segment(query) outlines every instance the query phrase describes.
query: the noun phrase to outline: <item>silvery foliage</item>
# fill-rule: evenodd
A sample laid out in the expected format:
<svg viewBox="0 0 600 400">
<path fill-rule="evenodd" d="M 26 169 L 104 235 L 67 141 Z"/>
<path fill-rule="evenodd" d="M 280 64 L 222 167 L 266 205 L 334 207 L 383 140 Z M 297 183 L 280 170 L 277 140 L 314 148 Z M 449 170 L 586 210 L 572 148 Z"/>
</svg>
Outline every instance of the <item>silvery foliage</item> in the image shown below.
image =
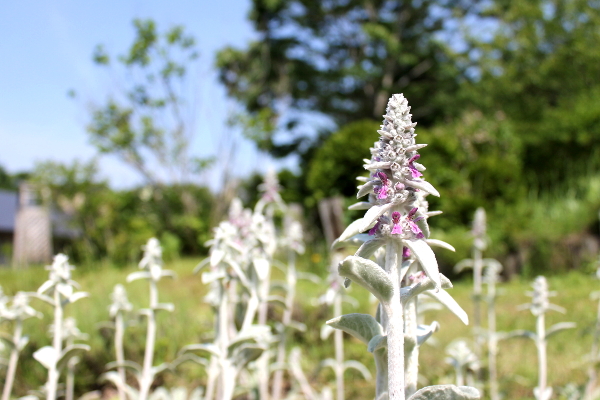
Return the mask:
<svg viewBox="0 0 600 400">
<path fill-rule="evenodd" d="M 509 333 L 509 337 L 524 337 L 532 339 L 536 345 L 538 356 L 538 367 L 539 371 L 538 384 L 534 389 L 534 395 L 537 400 L 549 400 L 552 395 L 552 387 L 547 385 L 547 341 L 549 337 L 563 330 L 573 328 L 577 325 L 572 322 L 564 322 L 558 323 L 547 329 L 545 326 L 545 315 L 547 311 L 552 310 L 565 313 L 565 309 L 559 306 L 550 303 L 549 298 L 555 296 L 557 292 L 549 291 L 547 280 L 544 276 L 538 276 L 532 284 L 533 292 L 527 292 L 528 296 L 532 297 L 532 302 L 518 307 L 521 309 L 529 309 L 536 318 L 536 332 L 524 330 L 517 330 Z"/>
<path fill-rule="evenodd" d="M 121 400 L 127 400 L 125 384 L 126 382 L 126 377 L 123 336 L 127 324 L 126 322 L 128 314 L 132 312 L 133 306 L 128 300 L 126 291 L 123 285 L 117 284 L 114 288 L 111 297 L 112 302 L 109 307 L 109 316 L 114 319 L 114 322 L 110 323 L 110 327 L 115 330 L 115 351 L 117 371 L 110 371 L 103 376 L 112 381 L 117 387 L 119 398 Z M 113 367 L 110 363 L 108 367 Z"/>
<path fill-rule="evenodd" d="M 307 273 L 298 272 L 296 269 L 296 254 L 303 254 L 305 250 L 303 239 L 302 227 L 299 221 L 295 220 L 288 212 L 284 220 L 284 233 L 279 242 L 280 247 L 287 250 L 288 260 L 286 265 L 280 266 L 284 273 L 286 278 L 285 282 L 277 282 L 273 281 L 271 284 L 271 289 L 277 289 L 284 292 L 284 298 L 281 299 L 284 309 L 281 321 L 275 324 L 278 344 L 276 351 L 276 358 L 274 363 L 270 365 L 270 369 L 275 371 L 273 375 L 271 397 L 272 400 L 278 400 L 282 398 L 283 388 L 283 373 L 286 369 L 292 376 L 293 360 L 287 353 L 286 346 L 290 333 L 295 330 L 305 332 L 306 325 L 292 319 L 296 290 L 296 286 L 299 279 L 308 279 L 316 283 L 320 282 L 319 278 L 315 275 Z M 273 265 L 278 266 L 277 262 Z"/>
<path fill-rule="evenodd" d="M 479 360 L 475 353 L 469 348 L 469 346 L 465 340 L 459 339 L 461 340 L 456 340 L 449 344 L 446 350 L 448 357 L 446 357 L 446 362 L 454 368 L 457 386 L 464 386 L 465 380 L 471 383 L 473 380 L 473 373 L 479 369 Z"/>
<path fill-rule="evenodd" d="M 189 355 L 193 360 L 206 366 L 208 378 L 204 399 L 211 400 L 216 397 L 225 400 L 233 398 L 234 390 L 247 391 L 258 385 L 264 392 L 264 382 L 268 383 L 268 359 L 266 359 L 266 373 L 263 359 L 256 363 L 252 372 L 249 364 L 265 354 L 274 340 L 271 329 L 266 323 L 266 307 L 269 302 L 285 303 L 280 296 L 270 296 L 270 272 L 277 244 L 272 216 L 276 209 L 282 207 L 283 203 L 276 190 L 277 183 L 271 178 L 262 187 L 265 193 L 253 211 L 244 209 L 239 199 L 234 199 L 230 207 L 228 220 L 222 222 L 215 228 L 214 238 L 207 243 L 210 247 L 209 257 L 196 266 L 196 272 L 209 268 L 202 273 L 202 282 L 209 285 L 209 291 L 205 299 L 215 309 L 215 337 L 212 343 L 187 345 L 180 351 L 181 356 Z M 210 360 L 193 355 L 200 350 L 210 356 Z M 297 239 L 291 238 L 292 246 L 298 246 Z"/>
<path fill-rule="evenodd" d="M 126 290 L 122 284 L 116 284 L 111 295 L 111 299 L 112 301 L 109 307 L 109 313 L 110 317 L 115 318 L 120 314 L 125 314 L 130 312 L 133 310 L 133 306 L 128 299 Z"/>
<path fill-rule="evenodd" d="M 143 366 L 133 361 L 119 361 L 108 364 L 106 368 L 117 368 L 117 371 L 110 371 L 101 376 L 116 385 L 122 397 L 124 392 L 131 400 L 145 400 L 149 397 L 151 387 L 157 374 L 158 374 L 174 366 L 168 363 L 163 363 L 157 366 L 153 365 L 157 326 L 156 321 L 156 314 L 160 311 L 174 311 L 174 305 L 170 303 L 160 303 L 158 297 L 158 282 L 165 277 L 176 278 L 175 272 L 163 268 L 162 250 L 159 240 L 155 238 L 150 238 L 146 245 L 142 246 L 143 256 L 138 266 L 141 271 L 134 272 L 128 275 L 127 282 L 131 282 L 142 279 L 148 280 L 149 288 L 149 307 L 138 311 L 139 315 L 144 316 L 147 322 L 147 328 Z M 116 287 L 112 297 L 113 303 L 108 311 L 116 317 L 123 311 L 131 310 L 131 306 L 127 300 L 124 289 Z M 124 380 L 123 368 L 128 368 L 133 372 L 139 386 L 139 391 L 128 385 Z"/>
<path fill-rule="evenodd" d="M 472 258 L 461 260 L 455 267 L 455 272 L 459 273 L 467 268 L 472 268 L 473 272 L 473 297 L 474 307 L 473 326 L 475 341 L 475 352 L 478 357 L 482 356 L 483 337 L 481 309 L 482 293 L 482 285 L 483 269 L 489 265 L 499 263 L 493 259 L 482 259 L 482 253 L 487 247 L 489 241 L 486 231 L 486 214 L 484 209 L 480 207 L 476 210 L 473 222 L 471 233 L 473 237 Z"/>
<path fill-rule="evenodd" d="M 274 218 L 275 212 L 279 211 L 288 214 L 287 208 L 280 196 L 280 187 L 275 170 L 271 169 L 266 173 L 264 182 L 258 188 L 262 195 L 254 208 L 254 215 L 263 220 L 256 232 L 260 245 L 260 251 L 255 255 L 254 264 L 259 256 L 264 258 L 262 267 L 265 271 L 262 277 L 258 276 L 259 280 L 257 284 L 259 297 L 258 316 L 258 324 L 263 325 L 267 324 L 268 310 L 268 301 L 279 303 L 285 307 L 285 301 L 279 297 L 270 295 L 270 286 L 271 268 L 274 263 L 274 256 L 278 244 L 275 227 Z M 270 364 L 271 350 L 266 350 L 255 363 L 259 395 L 261 399 L 268 400 L 270 396 L 269 387 Z"/>
<path fill-rule="evenodd" d="M 378 318 L 365 314 L 348 314 L 333 319 L 327 322 L 335 328 L 346 331 L 365 343 L 369 351 L 374 353 L 377 371 L 375 399 L 410 400 L 425 399 L 458 399 L 479 398 L 479 393 L 475 388 L 446 385 L 426 387 L 407 397 L 410 388 L 405 387 L 405 372 L 412 377 L 414 370 L 405 371 L 405 344 L 415 346 L 423 342 L 431 333 L 432 327 L 425 327 L 421 335 L 405 337 L 405 307 L 420 294 L 427 294 L 436 298 L 446 305 L 466 322 L 466 314 L 444 289 L 452 287 L 450 281 L 439 272 L 437 262 L 431 246 L 438 246 L 453 249 L 449 244 L 429 238 L 428 217 L 439 213 L 425 211 L 419 195 L 425 193 L 439 196 L 438 191 L 429 183 L 421 178 L 425 167 L 417 162 L 420 156 L 417 151 L 427 145 L 415 143 L 414 124 L 411 119 L 410 109 L 404 95 L 396 94 L 390 99 L 380 132 L 380 139 L 371 150 L 372 160 L 366 160 L 365 168 L 372 173 L 359 188 L 358 197 L 369 196 L 368 202 L 360 202 L 350 208 L 367 210 L 365 216 L 349 225 L 337 242 L 362 243 L 354 256 L 350 256 L 341 262 L 338 268 L 339 274 L 346 278 L 346 286 L 352 281 L 370 291 L 380 302 Z M 383 266 L 368 259 L 380 248 L 386 248 Z M 412 269 L 413 281 L 408 284 L 404 279 Z"/>
<path fill-rule="evenodd" d="M 66 317 L 63 322 L 63 326 L 61 332 L 63 341 L 66 347 L 73 346 L 76 340 L 87 340 L 89 336 L 78 329 L 75 318 L 71 317 Z M 71 400 L 74 398 L 74 387 L 75 367 L 80 361 L 79 356 L 75 355 L 68 360 L 66 370 L 66 377 L 65 400 Z M 52 323 L 49 328 L 49 335 L 54 338 L 55 328 Z"/>
<path fill-rule="evenodd" d="M 473 237 L 472 258 L 461 260 L 453 269 L 458 273 L 470 267 L 473 271 L 473 279 L 474 325 L 474 351 L 477 357 L 481 359 L 484 355 L 482 350 L 484 338 L 487 338 L 488 354 L 488 365 L 491 400 L 499 399 L 496 371 L 497 341 L 503 336 L 496 332 L 495 312 L 496 285 L 499 280 L 499 275 L 503 266 L 495 259 L 482 257 L 483 252 L 487 249 L 489 242 L 486 230 L 486 214 L 484 209 L 480 207 L 475 212 L 471 233 Z M 482 300 L 487 302 L 488 310 L 487 314 L 488 324 L 487 330 L 482 329 L 482 315 L 481 304 Z M 483 283 L 487 283 L 488 290 L 487 295 L 483 294 Z"/>
<path fill-rule="evenodd" d="M 61 370 L 65 368 L 71 359 L 84 351 L 89 351 L 89 346 L 82 344 L 68 344 L 63 347 L 64 332 L 67 327 L 64 316 L 64 307 L 80 299 L 88 296 L 87 292 L 76 291 L 80 286 L 71 279 L 71 272 L 74 268 L 68 261 L 68 257 L 63 254 L 59 254 L 54 257 L 52 265 L 45 267 L 49 271 L 49 279 L 41 285 L 37 292 L 32 295 L 44 301 L 52 306 L 54 310 L 54 316 L 51 334 L 53 346 L 43 346 L 33 354 L 34 358 L 48 370 L 48 379 L 42 390 L 48 400 L 56 400 L 59 377 Z"/>
<path fill-rule="evenodd" d="M 0 355 L 3 355 L 4 350 L 10 349 L 9 359 L 0 358 L 0 365 L 8 366 L 2 395 L 2 400 L 6 400 L 10 399 L 20 352 L 24 349 L 28 342 L 28 337 L 23 335 L 23 321 L 29 318 L 36 317 L 41 318 L 41 314 L 32 308 L 29 304 L 29 296 L 23 292 L 18 292 L 12 299 L 4 294 L 0 286 L 0 322 L 5 321 L 13 321 L 13 335 L 10 335 L 0 331 Z"/>
<path fill-rule="evenodd" d="M 496 363 L 498 351 L 498 341 L 507 337 L 504 333 L 496 332 L 496 316 L 495 305 L 497 294 L 496 285 L 499 280 L 499 276 L 503 266 L 498 262 L 492 259 L 486 259 L 487 260 L 483 281 L 487 286 L 486 300 L 488 307 L 488 328 L 486 332 L 488 345 L 488 362 L 489 384 L 490 396 L 491 400 L 497 400 L 500 398 L 499 394 Z"/>
<path fill-rule="evenodd" d="M 344 374 L 347 369 L 355 369 L 361 373 L 366 380 L 371 380 L 371 375 L 368 369 L 361 363 L 356 360 L 344 360 L 343 334 L 343 330 L 336 330 L 331 326 L 326 324 L 321 327 L 321 339 L 326 340 L 334 331 L 334 340 L 335 358 L 330 358 L 323 360 L 320 364 L 321 367 L 329 367 L 333 369 L 336 377 L 336 400 L 344 400 L 345 394 Z M 317 303 L 332 306 L 334 315 L 338 315 L 342 314 L 342 308 L 344 301 L 354 307 L 358 307 L 358 301 L 354 298 L 346 294 L 341 284 L 339 275 L 337 272 L 337 266 L 343 257 L 340 252 L 334 248 L 330 260 L 331 265 L 328 278 L 329 285 L 327 291 L 318 299 Z M 334 247 L 342 247 L 343 243 L 338 242 Z"/>
</svg>

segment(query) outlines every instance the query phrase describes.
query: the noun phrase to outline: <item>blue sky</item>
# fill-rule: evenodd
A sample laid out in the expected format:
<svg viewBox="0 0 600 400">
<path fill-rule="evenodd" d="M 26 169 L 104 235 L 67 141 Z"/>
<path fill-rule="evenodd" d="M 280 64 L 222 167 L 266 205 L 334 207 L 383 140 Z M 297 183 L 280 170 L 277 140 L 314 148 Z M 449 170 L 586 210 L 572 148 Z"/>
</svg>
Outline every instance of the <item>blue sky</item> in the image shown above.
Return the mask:
<svg viewBox="0 0 600 400">
<path fill-rule="evenodd" d="M 255 169 L 266 169 L 253 146 L 224 124 L 235 104 L 227 99 L 212 67 L 216 51 L 226 45 L 242 46 L 253 38 L 252 28 L 246 18 L 250 5 L 250 0 L 178 0 L 174 1 L 108 0 L 101 1 L 49 0 L 21 0 L 0 2 L 0 127 L 0 164 L 13 173 L 31 169 L 36 161 L 49 160 L 68 162 L 75 159 L 88 160 L 97 154 L 95 149 L 89 142 L 84 128 L 89 121 L 89 113 L 84 103 L 90 100 L 101 101 L 106 95 L 106 73 L 92 63 L 91 54 L 97 44 L 102 43 L 111 54 L 121 53 L 131 44 L 134 33 L 131 21 L 135 18 L 150 18 L 156 20 L 160 32 L 176 24 L 184 25 L 188 33 L 195 36 L 201 53 L 200 112 L 196 119 L 197 130 L 193 146 L 194 154 L 204 156 L 216 153 L 219 142 L 225 140 L 238 140 L 238 157 L 233 174 L 241 175 Z M 115 187 L 128 187 L 142 182 L 137 173 L 113 157 L 104 155 L 100 160 L 101 172 Z M 79 95 L 75 100 L 66 95 L 73 88 Z M 217 176 L 219 171 L 212 171 L 204 177 Z M 217 187 L 218 183 L 212 182 L 211 187 Z"/>
</svg>

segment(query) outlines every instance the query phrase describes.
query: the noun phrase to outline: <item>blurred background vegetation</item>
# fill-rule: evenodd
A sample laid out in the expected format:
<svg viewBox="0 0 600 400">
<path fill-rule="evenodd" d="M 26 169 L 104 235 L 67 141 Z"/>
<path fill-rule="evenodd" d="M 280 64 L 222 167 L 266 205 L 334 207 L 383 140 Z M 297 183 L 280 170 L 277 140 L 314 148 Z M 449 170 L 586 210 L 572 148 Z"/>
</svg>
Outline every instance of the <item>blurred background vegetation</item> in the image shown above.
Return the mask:
<svg viewBox="0 0 600 400">
<path fill-rule="evenodd" d="M 442 193 L 440 198 L 429 198 L 431 209 L 445 212 L 431 221 L 433 236 L 455 245 L 457 253 L 438 252 L 443 274 L 451 275 L 454 263 L 468 257 L 472 243 L 471 224 L 476 207 L 486 208 L 491 245 L 485 255 L 502 261 L 507 275 L 522 275 L 507 286 L 498 304 L 508 311 L 501 316 L 500 330 L 532 327 L 532 320 L 513 318 L 516 305 L 526 302 L 527 279 L 541 273 L 555 276 L 550 285 L 562 293 L 557 303 L 569 309 L 579 329 L 565 333 L 565 340 L 552 342 L 551 380 L 560 386 L 568 382 L 584 383 L 579 364 L 590 343 L 589 327 L 594 321 L 587 295 L 598 283 L 586 278 L 596 268 L 600 238 L 600 4 L 599 0 L 410 0 L 252 0 L 249 18 L 255 30 L 255 39 L 242 48 L 224 48 L 214 56 L 221 82 L 237 106 L 229 119 L 267 158 L 293 158 L 298 168 L 278 171 L 284 201 L 303 205 L 308 252 L 299 265 L 326 278 L 328 260 L 317 208 L 320 199 L 341 195 L 348 206 L 356 200 L 356 176 L 365 175 L 362 158 L 369 157 L 390 94 L 404 93 L 411 106 L 419 142 L 429 144 L 421 152 L 426 178 Z M 161 240 L 166 260 L 179 273 L 178 283 L 165 284 L 165 300 L 176 303 L 176 314 L 162 317 L 157 359 L 170 359 L 179 345 L 204 340 L 212 329 L 211 312 L 202 299 L 206 289 L 190 271 L 207 251 L 203 244 L 226 212 L 231 199 L 238 195 L 249 208 L 257 201 L 261 174 L 250 171 L 241 179 L 229 171 L 214 173 L 213 164 L 224 161 L 235 167 L 233 142 L 212 158 L 198 158 L 189 150 L 194 124 L 189 99 L 199 47 L 184 27 L 160 28 L 152 20 L 134 20 L 135 40 L 123 54 L 115 54 L 101 46 L 89 50 L 98 67 L 124 78 L 120 92 L 94 102 L 87 116 L 86 134 L 101 155 L 114 154 L 140 174 L 140 186 L 117 190 L 99 175 L 97 159 L 64 164 L 53 161 L 40 162 L 30 171 L 12 175 L 0 167 L 0 189 L 15 190 L 24 179 L 37 185 L 41 203 L 67 216 L 74 237 L 55 240 L 54 251 L 69 254 L 83 289 L 91 292 L 90 306 L 76 309 L 82 332 L 101 332 L 91 337 L 93 352 L 82 360 L 82 387 L 91 388 L 112 355 L 111 333 L 96 323 L 107 318 L 108 293 L 140 258 L 141 246 L 153 235 Z M 528 361 L 534 357 L 531 343 L 505 343 L 499 365 L 507 398 L 526 398 L 535 382 L 535 373 Z M 442 323 L 441 347 L 425 349 L 423 364 L 433 366 L 425 372 L 430 383 L 443 383 L 451 368 L 439 362 L 440 349 L 457 336 L 469 333 L 444 311 L 433 316 Z M 0 272 L 0 280 L 6 293 L 35 289 L 46 279 L 39 269 Z M 295 319 L 319 327 L 331 311 L 308 303 L 326 288 L 306 284 Z M 30 356 L 33 349 L 47 341 L 43 329 L 34 334 L 23 363 L 19 395 L 43 380 L 43 370 Z M 321 343 L 316 329 L 292 339 L 313 363 L 332 354 L 331 341 Z M 142 327 L 136 326 L 128 334 L 128 358 L 140 359 Z M 161 375 L 159 383 L 176 384 L 204 374 L 199 369 Z M 372 359 L 357 342 L 349 342 L 346 356 L 370 363 Z M 466 310 L 471 289 L 467 281 L 457 282 L 455 295 Z M 349 398 L 363 397 L 372 392 L 371 383 L 356 380 Z M 146 293 L 134 284 L 127 288 L 138 307 Z M 219 183 L 217 190 L 198 184 L 203 173 Z M 356 291 L 363 312 L 370 312 L 366 292 Z M 315 380 L 331 381 L 326 371 Z M 346 212 L 347 223 L 359 214 Z M 563 273 L 575 269 L 588 275 Z"/>
<path fill-rule="evenodd" d="M 430 145 L 422 151 L 422 162 L 428 169 L 425 177 L 439 189 L 442 198 L 429 199 L 431 208 L 445 211 L 432 222 L 434 234 L 458 247 L 456 255 L 440 254 L 443 271 L 468 255 L 471 243 L 469 229 L 475 208 L 487 209 L 489 234 L 492 241 L 488 256 L 501 259 L 510 274 L 531 275 L 577 269 L 593 271 L 599 242 L 600 172 L 600 0 L 532 0 L 524 2 L 501 0 L 425 0 L 400 2 L 384 0 L 253 0 L 249 16 L 257 38 L 242 48 L 224 48 L 214 56 L 220 79 L 237 106 L 230 119 L 267 157 L 296 159 L 298 170 L 279 170 L 284 200 L 304 206 L 306 231 L 321 250 L 317 201 L 330 196 L 344 196 L 350 205 L 357 189 L 354 177 L 364 174 L 362 159 L 368 157 L 389 95 L 403 92 L 411 104 L 419 141 Z M 95 160 L 72 163 L 41 162 L 30 172 L 13 176 L 0 169 L 0 187 L 13 189 L 24 177 L 39 184 L 41 200 L 69 216 L 78 238 L 55 243 L 55 251 L 66 251 L 76 262 L 101 260 L 122 265 L 137 260 L 142 245 L 151 235 L 161 238 L 167 257 L 202 254 L 211 229 L 223 216 L 229 201 L 236 194 L 250 207 L 257 199 L 258 173 L 240 180 L 224 174 L 219 192 L 195 184 L 198 174 L 210 173 L 214 158 L 200 159 L 189 153 L 192 125 L 186 98 L 193 76 L 190 72 L 200 49 L 183 26 L 162 30 L 152 20 L 134 20 L 135 41 L 124 54 L 114 55 L 100 45 L 92 52 L 95 64 L 127 77 L 119 95 L 97 101 L 89 114 L 87 133 L 100 154 L 115 154 L 141 174 L 143 185 L 117 191 L 98 177 Z"/>
</svg>

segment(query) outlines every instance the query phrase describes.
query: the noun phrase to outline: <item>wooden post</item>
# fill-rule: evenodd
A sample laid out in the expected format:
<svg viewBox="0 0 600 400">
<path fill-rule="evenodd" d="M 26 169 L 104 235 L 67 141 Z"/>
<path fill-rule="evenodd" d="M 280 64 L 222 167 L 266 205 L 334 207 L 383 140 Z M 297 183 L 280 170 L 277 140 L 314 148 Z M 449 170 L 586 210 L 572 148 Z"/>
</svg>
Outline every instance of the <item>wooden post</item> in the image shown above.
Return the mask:
<svg viewBox="0 0 600 400">
<path fill-rule="evenodd" d="M 47 263 L 51 262 L 52 256 L 52 247 L 51 224 L 49 212 L 46 208 L 39 205 L 36 198 L 34 187 L 26 182 L 22 182 L 19 187 L 19 207 L 15 222 L 15 226 L 13 252 L 13 267 L 26 266 L 31 263 Z"/>
</svg>

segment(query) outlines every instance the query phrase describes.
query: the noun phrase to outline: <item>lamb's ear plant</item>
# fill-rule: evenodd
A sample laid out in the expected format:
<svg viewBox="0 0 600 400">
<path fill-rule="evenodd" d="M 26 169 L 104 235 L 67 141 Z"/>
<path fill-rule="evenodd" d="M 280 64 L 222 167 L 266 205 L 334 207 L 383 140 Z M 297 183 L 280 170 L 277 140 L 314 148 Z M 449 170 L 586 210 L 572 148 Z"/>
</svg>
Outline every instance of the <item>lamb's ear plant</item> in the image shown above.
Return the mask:
<svg viewBox="0 0 600 400">
<path fill-rule="evenodd" d="M 288 260 L 284 270 L 286 278 L 285 282 L 278 285 L 285 291 L 285 298 L 283 299 L 284 309 L 281 322 L 276 324 L 276 328 L 278 335 L 278 342 L 275 363 L 271 365 L 271 369 L 275 369 L 273 376 L 271 396 L 272 400 L 281 400 L 283 391 L 283 379 L 284 369 L 290 370 L 290 361 L 287 356 L 286 344 L 291 330 L 306 331 L 306 326 L 302 323 L 294 321 L 292 317 L 296 291 L 296 286 L 299 279 L 303 277 L 309 277 L 311 280 L 319 282 L 318 277 L 312 275 L 300 274 L 296 268 L 296 254 L 303 254 L 305 250 L 303 240 L 302 227 L 300 223 L 287 215 L 284 221 L 284 239 L 282 245 L 287 250 Z"/>
<path fill-rule="evenodd" d="M 253 228 L 258 244 L 252 251 L 253 262 L 256 273 L 250 275 L 256 278 L 255 284 L 257 285 L 259 302 L 258 309 L 258 325 L 267 325 L 269 301 L 276 298 L 270 296 L 271 279 L 271 271 L 277 246 L 276 232 L 274 218 L 277 211 L 287 213 L 287 208 L 279 193 L 280 187 L 276 173 L 274 169 L 270 169 L 265 175 L 265 180 L 258 188 L 262 194 L 254 209 L 253 216 L 254 221 Z M 265 351 L 256 362 L 259 387 L 259 393 L 261 400 L 269 400 L 271 394 L 269 390 L 270 374 L 270 351 Z"/>
<path fill-rule="evenodd" d="M 127 282 L 132 282 L 136 280 L 143 279 L 147 280 L 149 285 L 149 307 L 139 311 L 140 315 L 146 316 L 147 328 L 143 364 L 142 366 L 130 361 L 125 364 L 130 367 L 136 370 L 136 376 L 139 386 L 139 400 L 147 400 L 150 393 L 151 386 L 154 381 L 157 374 L 170 367 L 168 364 L 162 364 L 158 366 L 153 365 L 157 328 L 156 316 L 159 311 L 168 311 L 172 312 L 174 308 L 173 304 L 168 303 L 164 304 L 159 303 L 158 294 L 158 282 L 165 277 L 175 278 L 175 272 L 163 269 L 162 250 L 160 243 L 157 238 L 151 238 L 143 248 L 144 252 L 138 267 L 143 271 L 132 272 L 127 278 Z M 115 368 L 127 366 L 122 364 L 114 364 Z"/>
<path fill-rule="evenodd" d="M 126 370 L 125 366 L 124 345 L 123 340 L 126 324 L 128 314 L 133 310 L 133 306 L 128 300 L 126 291 L 123 285 L 117 284 L 114 288 L 111 297 L 112 302 L 109 308 L 109 314 L 114 320 L 112 326 L 115 332 L 114 344 L 115 348 L 115 365 L 117 365 L 117 371 L 111 371 L 104 374 L 104 378 L 114 383 L 117 388 L 119 400 L 127 400 Z"/>
<path fill-rule="evenodd" d="M 405 400 L 407 391 L 405 376 L 405 328 L 404 311 L 408 303 L 421 293 L 429 292 L 434 296 L 452 298 L 442 289 L 452 287 L 450 281 L 440 274 L 435 256 L 430 246 L 452 247 L 442 242 L 430 240 L 427 219 L 432 214 L 419 211 L 420 203 L 418 193 L 423 192 L 439 196 L 437 190 L 421 177 L 425 167 L 416 162 L 420 156 L 416 151 L 426 146 L 415 142 L 414 124 L 411 119 L 410 109 L 404 95 L 393 95 L 389 101 L 383 125 L 379 131 L 381 137 L 372 150 L 372 159 L 366 161 L 365 168 L 372 173 L 358 191 L 358 198 L 369 194 L 369 202 L 358 203 L 354 208 L 367 209 L 365 216 L 350 224 L 338 240 L 342 242 L 347 240 L 363 242 L 354 256 L 349 256 L 340 263 L 337 272 L 346 279 L 345 286 L 352 281 L 370 291 L 380 302 L 378 318 L 365 314 L 352 314 L 340 316 L 328 322 L 333 327 L 346 331 L 365 343 L 375 357 L 377 371 L 375 399 Z M 407 398 L 412 400 L 433 399 L 470 399 L 479 397 L 479 392 L 474 388 L 449 385 L 438 385 L 420 389 Z M 382 267 L 369 259 L 377 249 L 385 247 L 385 257 Z M 413 264 L 418 268 L 410 285 L 400 286 Z M 446 302 L 454 307 L 455 302 Z"/>
<path fill-rule="evenodd" d="M 65 348 L 71 348 L 76 345 L 75 340 L 87 340 L 89 336 L 78 329 L 76 325 L 76 320 L 72 317 L 68 317 L 63 320 L 62 338 L 64 342 Z M 68 360 L 66 368 L 66 377 L 65 400 L 74 400 L 74 395 L 75 371 L 76 365 L 80 362 L 79 358 L 76 354 Z M 54 328 L 51 324 L 49 331 L 50 335 L 54 336 Z"/>
<path fill-rule="evenodd" d="M 566 322 L 558 323 L 547 329 L 545 326 L 545 315 L 547 311 L 552 310 L 565 313 L 565 309 L 549 302 L 549 297 L 555 296 L 557 292 L 552 292 L 548 290 L 548 284 L 545 276 L 538 276 L 532 284 L 533 292 L 526 293 L 532 297 L 532 302 L 518 307 L 521 309 L 529 309 L 536 318 L 536 332 L 521 330 L 514 331 L 508 334 L 511 337 L 524 337 L 532 339 L 536 345 L 538 356 L 538 385 L 534 389 L 534 395 L 537 400 L 549 400 L 552 395 L 552 387 L 547 384 L 547 341 L 549 337 L 563 330 L 573 328 L 577 325 L 572 322 Z"/>
<path fill-rule="evenodd" d="M 476 210 L 473 222 L 471 233 L 473 237 L 472 258 L 470 259 L 461 260 L 455 267 L 455 272 L 460 272 L 466 268 L 472 268 L 473 272 L 473 292 L 472 296 L 473 302 L 473 312 L 474 350 L 476 356 L 480 359 L 482 358 L 483 336 L 481 303 L 483 299 L 482 286 L 483 268 L 491 262 L 495 262 L 495 260 L 483 260 L 482 255 L 483 251 L 487 248 L 488 240 L 486 232 L 486 214 L 484 209 L 480 207 Z"/>
<path fill-rule="evenodd" d="M 495 306 L 497 294 L 496 287 L 502 267 L 500 263 L 492 259 L 488 259 L 483 280 L 487 285 L 487 293 L 485 297 L 487 304 L 487 319 L 488 323 L 487 332 L 489 390 L 491 400 L 499 400 L 499 393 L 497 371 L 497 367 L 498 341 L 506 336 L 496 331 L 496 308 Z"/>
<path fill-rule="evenodd" d="M 43 389 L 47 400 L 56 400 L 58 385 L 61 370 L 68 365 L 69 360 L 83 351 L 89 351 L 90 347 L 82 344 L 73 344 L 63 347 L 63 343 L 65 324 L 64 310 L 65 306 L 87 296 L 86 292 L 78 292 L 79 285 L 71 279 L 71 271 L 75 268 L 68 263 L 68 257 L 63 254 L 59 254 L 54 257 L 52 265 L 45 267 L 49 271 L 49 279 L 42 284 L 34 296 L 51 305 L 54 310 L 54 316 L 51 334 L 52 338 L 52 346 L 45 346 L 36 351 L 32 356 L 48 370 L 48 379 Z"/>
<path fill-rule="evenodd" d="M 459 339 L 449 344 L 446 350 L 447 355 L 446 362 L 454 368 L 456 381 L 456 386 L 463 386 L 467 382 L 470 384 L 474 384 L 473 373 L 479 369 L 479 360 L 473 351 L 469 347 L 465 340 Z"/>
<path fill-rule="evenodd" d="M 361 373 L 366 380 L 371 379 L 371 375 L 367 368 L 360 362 L 353 360 L 345 360 L 344 353 L 343 330 L 339 329 L 333 329 L 331 325 L 327 324 L 322 327 L 320 335 L 322 340 L 326 340 L 333 330 L 335 358 L 328 358 L 320 363 L 321 367 L 331 367 L 336 377 L 336 400 L 344 400 L 345 396 L 345 389 L 344 374 L 347 369 L 355 369 Z M 356 306 L 358 303 L 355 299 L 344 293 L 344 289 L 341 284 L 339 275 L 337 272 L 337 266 L 343 257 L 339 251 L 332 251 L 330 273 L 328 278 L 329 286 L 325 294 L 319 298 L 319 303 L 333 306 L 333 311 L 334 315 L 340 315 L 342 311 L 343 302 L 347 302 Z"/>
<path fill-rule="evenodd" d="M 249 390 L 263 379 L 255 375 L 240 383 L 240 376 L 247 372 L 248 364 L 258 359 L 269 347 L 272 342 L 271 327 L 254 323 L 262 301 L 269 301 L 260 297 L 263 273 L 271 265 L 266 265 L 262 245 L 267 243 L 264 219 L 248 210 L 242 209 L 240 200 L 235 200 L 232 204 L 228 221 L 221 222 L 215 230 L 214 239 L 206 243 L 211 246 L 209 256 L 195 268 L 197 273 L 208 266 L 209 270 L 202 273 L 202 282 L 211 286 L 205 299 L 215 309 L 215 336 L 212 343 L 186 345 L 180 352 L 181 356 L 199 351 L 210 354 L 210 362 L 198 356 L 192 359 L 207 366 L 207 381 L 205 399 L 230 400 L 234 395 L 234 390 Z"/>
<path fill-rule="evenodd" d="M 41 318 L 41 314 L 32 308 L 29 304 L 29 296 L 23 292 L 18 292 L 10 301 L 9 307 L 9 298 L 3 294 L 0 287 L 0 321 L 13 321 L 13 336 L 0 332 L 0 343 L 3 347 L 6 343 L 10 349 L 10 355 L 7 364 L 7 369 L 2 396 L 2 400 L 9 400 L 11 394 L 20 353 L 24 349 L 28 342 L 28 337 L 23 335 L 23 321 L 29 318 L 34 317 Z"/>
</svg>

